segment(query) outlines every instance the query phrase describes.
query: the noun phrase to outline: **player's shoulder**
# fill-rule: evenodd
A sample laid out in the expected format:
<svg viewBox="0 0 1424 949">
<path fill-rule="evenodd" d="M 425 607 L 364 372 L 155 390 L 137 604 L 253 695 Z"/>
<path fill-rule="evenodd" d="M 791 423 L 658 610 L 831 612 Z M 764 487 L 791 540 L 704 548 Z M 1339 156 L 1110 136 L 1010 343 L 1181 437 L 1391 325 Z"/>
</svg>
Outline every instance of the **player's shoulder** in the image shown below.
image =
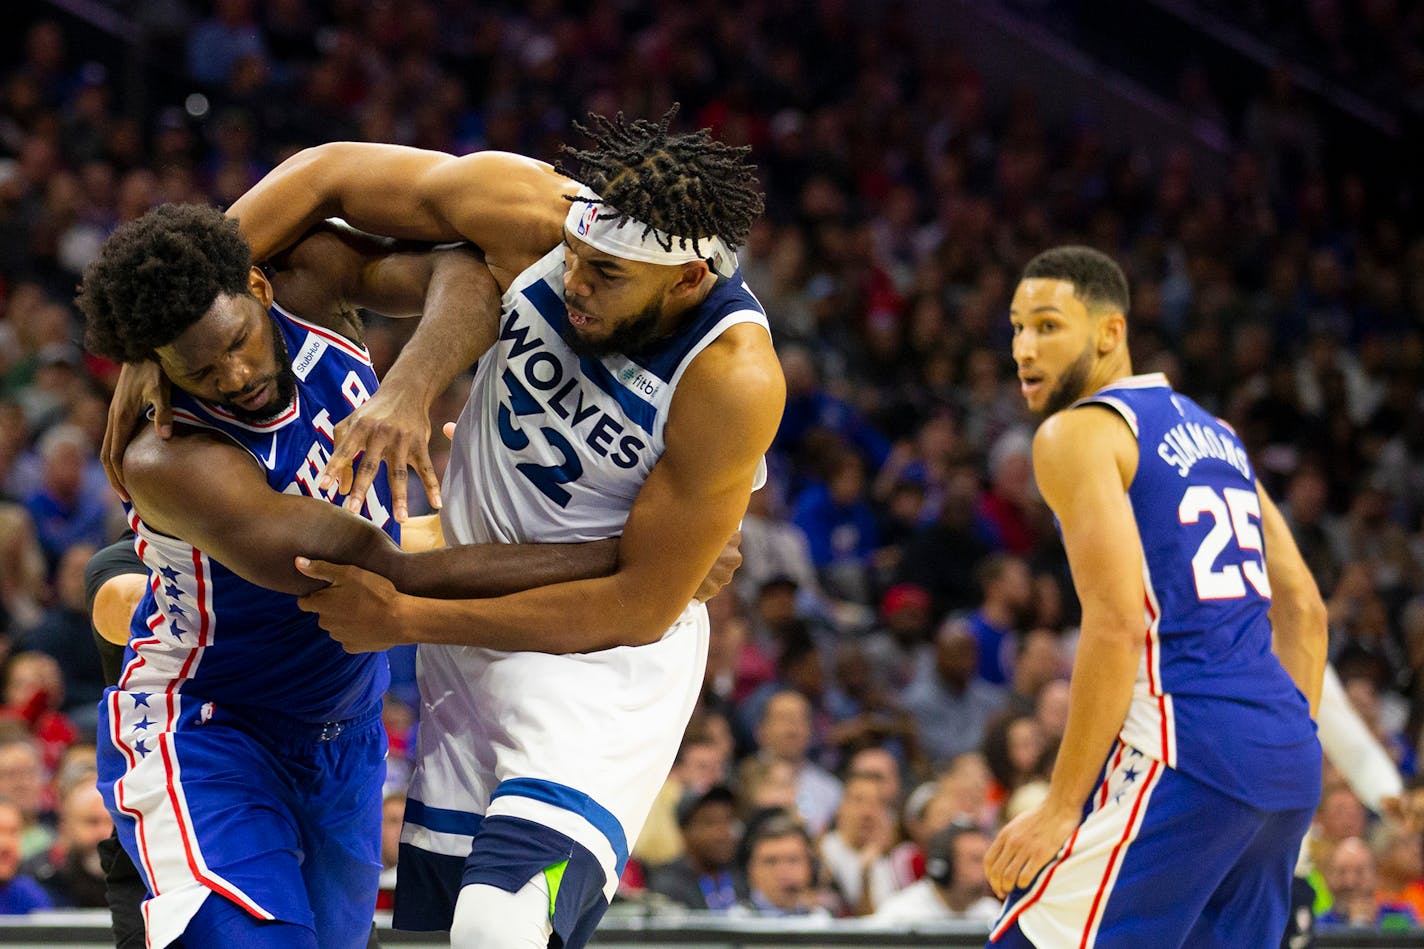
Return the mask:
<svg viewBox="0 0 1424 949">
<path fill-rule="evenodd" d="M 766 327 L 754 322 L 742 322 L 727 327 L 691 362 L 683 378 L 682 385 L 691 385 L 723 394 L 728 399 L 748 398 L 755 401 L 785 403 L 785 383 L 780 364 Z"/>
<path fill-rule="evenodd" d="M 172 436 L 166 439 L 158 437 L 151 425 L 145 424 L 124 450 L 123 469 L 126 486 L 140 491 L 146 487 L 162 489 L 171 485 L 190 484 L 194 478 L 211 472 L 224 470 L 221 465 L 229 464 L 237 457 L 250 458 L 249 454 L 228 437 L 217 432 L 191 426 L 175 420 Z"/>
</svg>

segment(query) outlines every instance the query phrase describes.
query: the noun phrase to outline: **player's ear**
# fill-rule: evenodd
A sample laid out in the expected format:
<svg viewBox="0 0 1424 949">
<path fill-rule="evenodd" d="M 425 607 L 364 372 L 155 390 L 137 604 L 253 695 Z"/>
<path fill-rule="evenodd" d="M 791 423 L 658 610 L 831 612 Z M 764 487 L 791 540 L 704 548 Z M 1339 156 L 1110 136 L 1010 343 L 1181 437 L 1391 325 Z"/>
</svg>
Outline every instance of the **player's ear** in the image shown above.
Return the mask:
<svg viewBox="0 0 1424 949">
<path fill-rule="evenodd" d="M 1097 320 L 1096 333 L 1096 342 L 1098 354 L 1103 357 L 1124 345 L 1126 333 L 1126 319 L 1123 313 L 1114 310 L 1101 314 Z"/>
<path fill-rule="evenodd" d="M 248 291 L 266 308 L 270 308 L 273 301 L 273 290 L 270 282 L 261 269 L 255 265 L 250 268 L 248 280 Z"/>
</svg>

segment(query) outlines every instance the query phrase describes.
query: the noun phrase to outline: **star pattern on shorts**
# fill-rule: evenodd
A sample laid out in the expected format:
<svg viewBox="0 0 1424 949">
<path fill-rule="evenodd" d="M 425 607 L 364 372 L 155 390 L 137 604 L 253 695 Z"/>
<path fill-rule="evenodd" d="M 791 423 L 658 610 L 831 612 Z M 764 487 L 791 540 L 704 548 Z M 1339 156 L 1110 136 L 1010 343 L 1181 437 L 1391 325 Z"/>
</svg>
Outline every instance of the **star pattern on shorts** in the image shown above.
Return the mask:
<svg viewBox="0 0 1424 949">
<path fill-rule="evenodd" d="M 176 583 L 176 581 L 181 575 L 177 570 L 170 566 L 165 565 L 158 570 L 169 583 Z"/>
<path fill-rule="evenodd" d="M 183 591 L 174 584 L 170 582 L 164 589 L 165 595 L 172 599 L 176 599 L 180 598 L 184 595 Z"/>
<path fill-rule="evenodd" d="M 153 750 L 146 746 L 143 739 L 141 739 L 134 743 L 134 750 L 138 752 L 141 757 L 145 757 Z"/>
<path fill-rule="evenodd" d="M 133 725 L 133 729 L 136 731 L 145 730 L 155 724 L 154 722 L 145 715 L 142 721 L 138 722 Z"/>
<path fill-rule="evenodd" d="M 142 692 L 131 692 L 130 695 L 133 700 L 135 708 L 142 706 L 146 708 L 150 707 L 148 702 L 151 697 L 152 693 Z"/>
<path fill-rule="evenodd" d="M 189 631 L 184 628 L 177 622 L 170 622 L 169 628 L 176 637 L 181 640 L 184 635 Z"/>
<path fill-rule="evenodd" d="M 185 610 L 177 604 L 169 604 L 166 611 L 172 616 L 183 617 L 187 615 Z"/>
<path fill-rule="evenodd" d="M 1129 782 L 1135 781 L 1140 773 L 1131 766 L 1124 772 L 1124 779 Z"/>
</svg>

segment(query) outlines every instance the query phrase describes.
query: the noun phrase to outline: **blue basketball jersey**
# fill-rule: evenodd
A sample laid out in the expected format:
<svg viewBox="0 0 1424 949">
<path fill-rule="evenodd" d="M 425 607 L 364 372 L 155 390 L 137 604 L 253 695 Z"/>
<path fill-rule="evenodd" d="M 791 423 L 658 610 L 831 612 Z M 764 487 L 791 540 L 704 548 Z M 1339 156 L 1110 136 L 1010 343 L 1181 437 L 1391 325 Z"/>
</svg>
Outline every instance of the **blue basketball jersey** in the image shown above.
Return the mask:
<svg viewBox="0 0 1424 949">
<path fill-rule="evenodd" d="M 1120 379 L 1077 404 L 1106 406 L 1121 415 L 1136 436 L 1140 447 L 1137 471 L 1128 493 L 1143 545 L 1147 641 L 1122 740 L 1150 756 L 1234 798 L 1264 809 L 1314 806 L 1320 791 L 1320 749 L 1306 701 L 1271 650 L 1270 599 L 1261 526 L 1261 508 L 1253 468 L 1234 430 L 1173 389 L 1162 374 Z"/>
<path fill-rule="evenodd" d="M 256 586 L 186 542 L 149 528 L 137 510 L 128 511 L 137 551 L 151 572 L 149 587 L 135 614 L 120 687 L 131 692 L 187 693 L 218 704 L 265 709 L 308 722 L 342 721 L 375 706 L 389 683 L 389 670 L 384 653 L 349 655 L 319 627 L 316 615 L 299 610 L 294 596 Z M 274 304 L 269 313 L 285 342 L 297 380 L 295 400 L 279 417 L 260 425 L 242 422 L 222 407 L 198 399 L 174 387 L 172 393 L 175 422 L 223 434 L 253 455 L 273 490 L 343 503 L 335 488 L 320 492 L 316 481 L 332 451 L 334 427 L 373 394 L 378 383 L 365 349 L 331 330 L 297 318 Z M 390 513 L 389 490 L 383 470 L 368 493 L 362 514 L 397 540 L 399 526 Z"/>
</svg>

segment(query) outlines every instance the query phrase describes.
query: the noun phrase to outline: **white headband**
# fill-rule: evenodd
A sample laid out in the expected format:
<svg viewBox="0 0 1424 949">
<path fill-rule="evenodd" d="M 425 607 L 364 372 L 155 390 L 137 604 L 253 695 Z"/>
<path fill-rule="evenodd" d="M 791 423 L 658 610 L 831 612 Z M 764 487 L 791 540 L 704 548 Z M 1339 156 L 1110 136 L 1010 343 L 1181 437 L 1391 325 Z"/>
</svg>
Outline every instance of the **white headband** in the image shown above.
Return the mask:
<svg viewBox="0 0 1424 949">
<path fill-rule="evenodd" d="M 694 250 L 692 238 L 669 234 L 627 215 L 613 215 L 611 206 L 605 206 L 596 192 L 586 186 L 581 186 L 566 216 L 564 228 L 578 239 L 601 251 L 620 258 L 663 265 L 675 265 L 704 259 L 713 271 L 727 278 L 737 271 L 738 261 L 735 252 L 718 237 L 699 236 L 696 241 L 698 250 Z"/>
</svg>

